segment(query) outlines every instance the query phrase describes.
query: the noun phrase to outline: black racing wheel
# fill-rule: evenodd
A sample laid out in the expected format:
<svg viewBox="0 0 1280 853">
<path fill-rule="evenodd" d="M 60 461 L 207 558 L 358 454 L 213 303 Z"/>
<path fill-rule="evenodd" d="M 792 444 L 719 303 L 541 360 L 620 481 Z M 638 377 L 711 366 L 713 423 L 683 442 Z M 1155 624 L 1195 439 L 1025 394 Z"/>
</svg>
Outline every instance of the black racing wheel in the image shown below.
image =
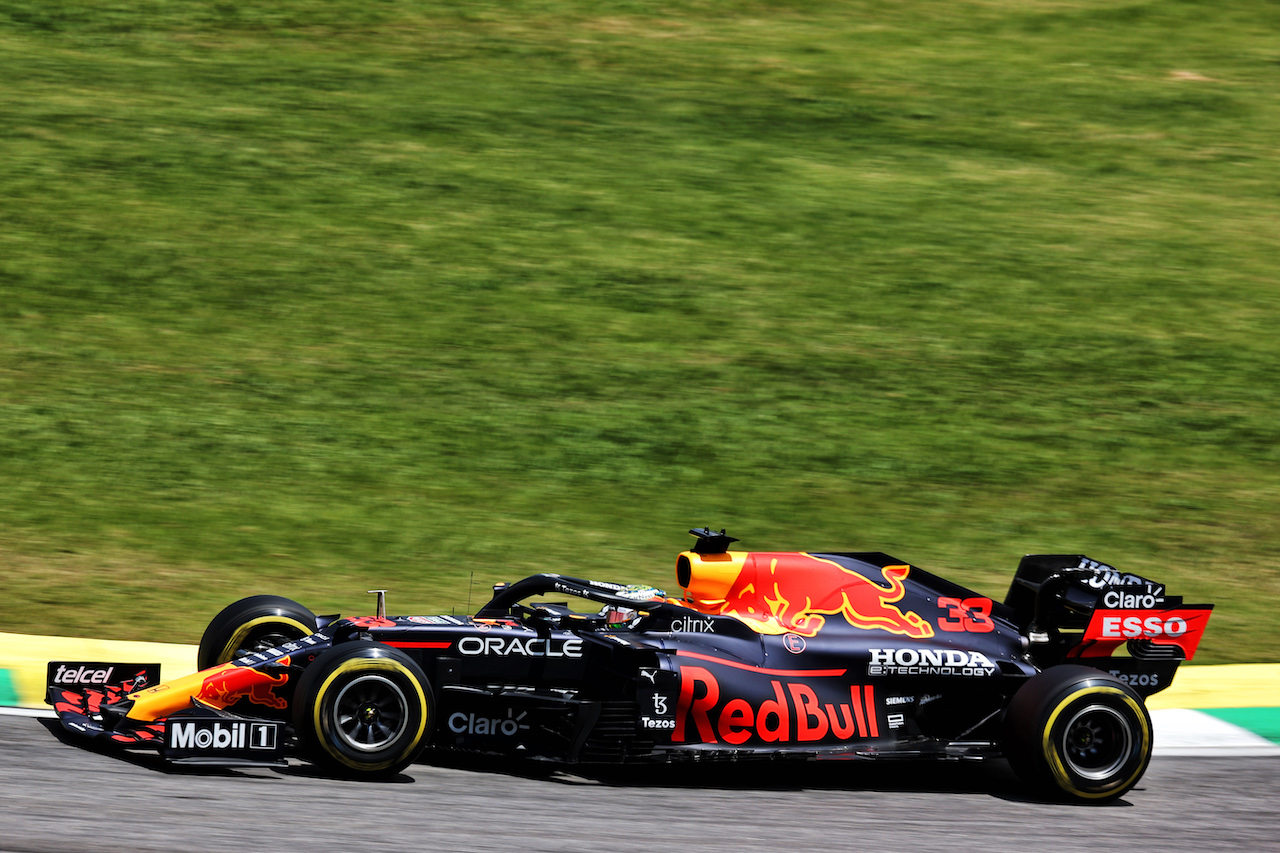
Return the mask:
<svg viewBox="0 0 1280 853">
<path fill-rule="evenodd" d="M 301 676 L 294 696 L 293 724 L 308 757 L 328 769 L 347 775 L 382 776 L 393 775 L 411 763 L 429 739 L 434 717 L 434 698 L 426 677 L 420 667 L 402 651 L 373 642 L 355 642 L 338 645 L 321 653 Z"/>
<path fill-rule="evenodd" d="M 1023 781 L 1072 800 L 1087 802 L 1106 802 L 1122 796 L 1137 783 L 1147 768 L 1152 752 L 1152 728 L 1150 718 L 1140 696 L 1122 681 L 1100 670 L 1084 666 L 1067 665 L 1050 668 L 1032 677 L 1014 696 L 1005 715 L 1005 746 L 1010 763 Z"/>
<path fill-rule="evenodd" d="M 316 617 L 311 611 L 295 601 L 275 595 L 256 595 L 238 601 L 224 608 L 208 625 L 199 644 L 197 668 L 201 670 L 239 658 L 256 651 L 263 651 L 314 633 L 317 625 Z"/>
</svg>

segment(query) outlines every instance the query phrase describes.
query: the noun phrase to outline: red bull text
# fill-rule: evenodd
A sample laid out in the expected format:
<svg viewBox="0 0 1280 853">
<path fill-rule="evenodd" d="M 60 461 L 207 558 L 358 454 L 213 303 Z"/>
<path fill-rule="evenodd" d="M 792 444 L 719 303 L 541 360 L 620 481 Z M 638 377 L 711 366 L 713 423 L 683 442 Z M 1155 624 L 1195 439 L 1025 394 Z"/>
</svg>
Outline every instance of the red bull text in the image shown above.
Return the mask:
<svg viewBox="0 0 1280 853">
<path fill-rule="evenodd" d="M 712 672 L 700 666 L 685 666 L 680 669 L 681 680 L 672 739 L 673 743 L 694 742 L 740 745 L 749 743 L 840 742 L 879 737 L 879 712 L 873 685 L 852 685 L 832 702 L 824 702 L 809 683 L 771 678 L 772 697 L 754 703 L 745 698 L 728 698 L 722 701 L 720 684 Z"/>
</svg>

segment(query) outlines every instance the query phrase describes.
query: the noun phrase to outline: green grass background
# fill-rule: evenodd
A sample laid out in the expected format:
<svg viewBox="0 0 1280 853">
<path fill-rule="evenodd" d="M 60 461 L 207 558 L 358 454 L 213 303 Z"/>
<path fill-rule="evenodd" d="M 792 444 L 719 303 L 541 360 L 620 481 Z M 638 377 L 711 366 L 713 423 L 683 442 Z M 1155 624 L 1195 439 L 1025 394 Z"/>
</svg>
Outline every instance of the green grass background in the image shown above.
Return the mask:
<svg viewBox="0 0 1280 853">
<path fill-rule="evenodd" d="M 542 570 L 675 587 L 671 567 L 691 525 L 725 526 L 751 549 L 881 549 L 1000 598 L 1022 553 L 1083 553 L 1170 584 L 1170 592 L 1219 605 L 1197 661 L 1280 661 L 1275 612 L 1280 585 L 1277 232 L 1280 221 L 1280 5 L 1254 0 L 855 0 L 764 2 L 218 0 L 0 0 L 0 622 L 11 631 L 193 642 L 218 608 L 247 593 L 280 592 L 323 612 L 371 610 L 367 589 L 387 587 L 394 613 L 474 608 L 490 584 Z"/>
</svg>

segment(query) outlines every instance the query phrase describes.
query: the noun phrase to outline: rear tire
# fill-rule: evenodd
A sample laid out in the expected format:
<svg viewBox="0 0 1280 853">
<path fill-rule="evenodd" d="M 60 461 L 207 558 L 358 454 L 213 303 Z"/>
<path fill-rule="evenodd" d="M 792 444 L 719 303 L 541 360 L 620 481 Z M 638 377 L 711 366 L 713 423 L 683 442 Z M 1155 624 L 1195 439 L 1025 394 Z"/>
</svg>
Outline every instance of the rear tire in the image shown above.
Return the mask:
<svg viewBox="0 0 1280 853">
<path fill-rule="evenodd" d="M 1053 667 L 1031 678 L 1014 696 L 1005 715 L 1005 747 L 1011 766 L 1024 781 L 1062 797 L 1081 802 L 1104 803 L 1122 796 L 1138 782 L 1148 766 L 1152 748 L 1151 719 L 1139 695 L 1117 678 L 1091 667 L 1069 665 Z"/>
<path fill-rule="evenodd" d="M 297 602 L 275 595 L 257 595 L 240 600 L 226 607 L 210 622 L 201 639 L 198 652 L 197 669 L 202 670 L 239 658 L 256 651 L 264 651 L 311 634 L 317 630 L 317 620 L 312 612 Z"/>
<path fill-rule="evenodd" d="M 425 674 L 413 660 L 397 649 L 370 642 L 355 642 L 334 647 L 323 652 L 303 673 L 294 696 L 293 725 L 308 757 L 325 768 L 346 775 L 391 776 L 412 762 L 429 739 L 434 716 L 434 698 Z"/>
</svg>

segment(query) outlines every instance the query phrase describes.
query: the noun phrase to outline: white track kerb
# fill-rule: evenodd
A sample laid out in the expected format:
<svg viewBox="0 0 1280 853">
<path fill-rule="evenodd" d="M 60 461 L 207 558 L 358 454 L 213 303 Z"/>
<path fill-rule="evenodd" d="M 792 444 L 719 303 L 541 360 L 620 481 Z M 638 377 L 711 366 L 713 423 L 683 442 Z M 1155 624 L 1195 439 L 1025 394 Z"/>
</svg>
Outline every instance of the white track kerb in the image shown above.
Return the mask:
<svg viewBox="0 0 1280 853">
<path fill-rule="evenodd" d="M 1198 710 L 1184 709 L 1158 709 L 1150 711 L 1154 730 L 1154 756 L 1280 756 L 1280 745 L 1258 734 Z M 1276 716 L 1280 716 L 1280 709 L 1273 709 Z"/>
<path fill-rule="evenodd" d="M 1280 756 L 1280 664 L 1237 664 L 1216 666 L 1181 666 L 1172 687 L 1154 696 L 1147 703 L 1154 726 L 1154 756 Z M 161 676 L 165 681 L 194 672 L 197 647 L 193 645 L 131 642 L 0 633 L 0 714 L 53 718 L 54 714 L 44 702 L 47 663 L 51 660 L 158 662 L 162 664 Z M 1254 709 L 1243 717 L 1260 732 L 1221 719 L 1222 709 Z"/>
</svg>

